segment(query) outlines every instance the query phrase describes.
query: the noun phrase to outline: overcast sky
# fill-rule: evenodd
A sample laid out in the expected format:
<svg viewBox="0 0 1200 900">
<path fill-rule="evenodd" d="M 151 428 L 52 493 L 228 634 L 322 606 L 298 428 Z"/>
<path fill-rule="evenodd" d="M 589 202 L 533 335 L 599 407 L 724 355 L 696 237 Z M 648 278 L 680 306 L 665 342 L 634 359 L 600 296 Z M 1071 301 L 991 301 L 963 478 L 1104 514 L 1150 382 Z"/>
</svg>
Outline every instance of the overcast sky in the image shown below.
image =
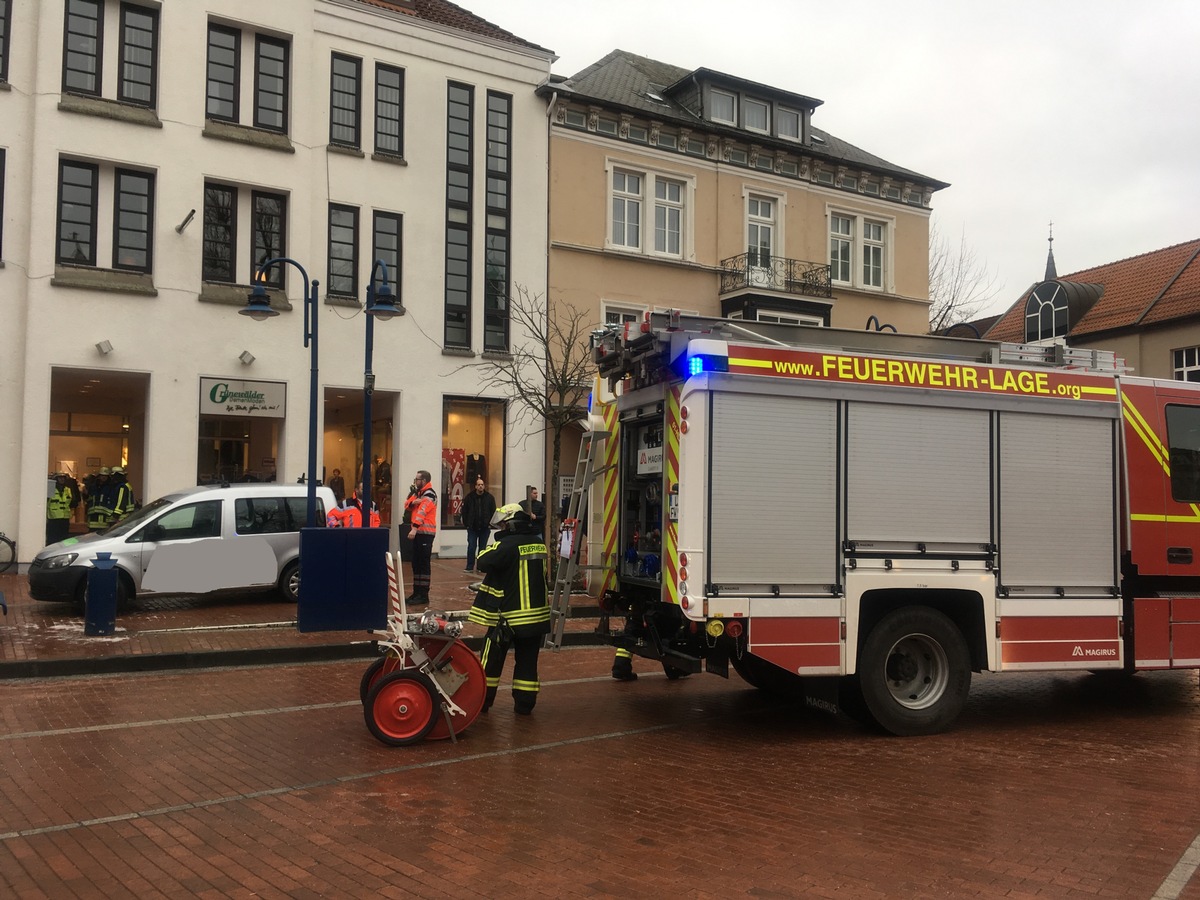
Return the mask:
<svg viewBox="0 0 1200 900">
<path fill-rule="evenodd" d="M 686 68 L 710 68 L 823 100 L 813 124 L 884 159 L 952 184 L 933 196 L 933 222 L 956 243 L 961 234 L 994 275 L 997 295 L 985 312 L 1001 312 L 1045 272 L 1048 223 L 1054 221 L 1054 252 L 1060 275 L 1200 237 L 1200 3 L 1195 0 L 993 0 L 859 0 L 851 5 L 792 0 L 733 2 L 661 0 L 457 0 L 462 7 L 556 53 L 555 74 L 572 75 L 617 48 Z"/>
</svg>

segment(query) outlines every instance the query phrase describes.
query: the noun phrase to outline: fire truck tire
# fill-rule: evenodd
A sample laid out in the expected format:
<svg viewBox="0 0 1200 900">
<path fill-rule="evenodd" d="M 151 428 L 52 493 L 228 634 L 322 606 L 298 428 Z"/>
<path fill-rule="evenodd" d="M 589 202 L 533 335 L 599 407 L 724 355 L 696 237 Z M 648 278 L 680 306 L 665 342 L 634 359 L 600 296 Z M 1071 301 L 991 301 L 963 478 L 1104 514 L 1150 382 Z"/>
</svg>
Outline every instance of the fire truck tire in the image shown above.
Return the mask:
<svg viewBox="0 0 1200 900">
<path fill-rule="evenodd" d="M 805 694 L 803 678 L 761 658 L 745 652 L 742 656 L 730 655 L 730 663 L 741 678 L 752 686 L 767 693 L 786 698 L 804 700 Z"/>
<path fill-rule="evenodd" d="M 439 707 L 437 690 L 425 675 L 414 669 L 400 669 L 383 676 L 370 690 L 364 710 L 364 716 L 369 731 L 382 743 L 392 746 L 404 746 L 421 740 L 432 730 Z"/>
<path fill-rule="evenodd" d="M 942 613 L 928 607 L 914 606 L 897 610 L 884 617 L 869 634 L 862 648 L 858 670 L 863 699 L 873 718 L 886 731 L 899 736 L 927 735 L 943 731 L 957 718 L 967 699 L 971 677 L 970 657 L 965 640 L 956 625 Z"/>
</svg>

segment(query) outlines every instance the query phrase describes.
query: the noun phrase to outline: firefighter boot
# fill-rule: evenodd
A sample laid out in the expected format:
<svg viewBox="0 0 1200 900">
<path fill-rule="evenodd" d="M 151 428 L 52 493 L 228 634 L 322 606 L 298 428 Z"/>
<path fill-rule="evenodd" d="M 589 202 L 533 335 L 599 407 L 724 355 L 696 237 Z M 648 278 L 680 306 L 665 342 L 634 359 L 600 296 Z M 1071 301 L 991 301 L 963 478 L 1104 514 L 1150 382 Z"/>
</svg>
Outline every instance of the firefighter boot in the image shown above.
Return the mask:
<svg viewBox="0 0 1200 900">
<path fill-rule="evenodd" d="M 619 681 L 632 681 L 637 680 L 637 675 L 632 669 L 632 655 L 629 650 L 621 648 L 616 651 L 611 673 L 613 678 Z"/>
</svg>

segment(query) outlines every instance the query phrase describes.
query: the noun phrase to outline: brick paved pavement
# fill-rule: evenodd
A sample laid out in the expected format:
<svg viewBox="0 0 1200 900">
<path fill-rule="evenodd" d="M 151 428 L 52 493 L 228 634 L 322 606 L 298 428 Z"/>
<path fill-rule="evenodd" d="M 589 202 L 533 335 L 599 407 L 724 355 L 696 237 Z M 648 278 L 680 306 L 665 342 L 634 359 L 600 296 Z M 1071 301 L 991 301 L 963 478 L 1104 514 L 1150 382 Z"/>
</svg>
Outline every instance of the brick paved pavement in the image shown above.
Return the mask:
<svg viewBox="0 0 1200 900">
<path fill-rule="evenodd" d="M 442 741 L 391 749 L 372 739 L 364 724 L 357 691 L 364 660 L 80 677 L 0 679 L 0 897 L 585 897 L 1155 897 L 1200 900 L 1200 693 L 1195 672 L 1140 675 L 1130 681 L 1084 675 L 977 675 L 966 711 L 953 733 L 928 738 L 886 739 L 849 722 L 782 704 L 743 685 L 705 674 L 671 682 L 639 660 L 640 681 L 621 685 L 608 678 L 609 650 L 580 648 L 542 656 L 542 698 L 532 718 L 514 716 L 507 695 L 454 744 Z M 271 602 L 180 603 L 173 610 L 147 608 L 122 616 L 127 653 L 151 654 L 164 628 L 286 619 L 287 606 Z M 63 654 L 120 645 L 54 633 L 72 620 L 66 609 L 23 600 L 9 575 L 0 577 L 13 611 L 0 626 L 0 652 Z M 362 639 L 362 635 L 300 636 L 292 628 L 217 631 L 220 644 Z M 211 632 L 181 632 L 169 647 L 218 642 Z M 437 579 L 463 593 L 444 562 Z"/>
</svg>

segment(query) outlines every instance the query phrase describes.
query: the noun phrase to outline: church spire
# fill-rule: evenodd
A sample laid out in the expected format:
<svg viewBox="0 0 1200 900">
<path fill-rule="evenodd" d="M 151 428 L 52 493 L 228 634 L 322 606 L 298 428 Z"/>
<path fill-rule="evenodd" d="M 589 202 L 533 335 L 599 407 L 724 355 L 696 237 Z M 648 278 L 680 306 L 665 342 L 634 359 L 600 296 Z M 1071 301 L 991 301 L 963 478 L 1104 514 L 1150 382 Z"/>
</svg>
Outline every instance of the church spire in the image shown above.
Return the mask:
<svg viewBox="0 0 1200 900">
<path fill-rule="evenodd" d="M 1044 281 L 1053 281 L 1057 280 L 1057 276 L 1053 252 L 1053 222 L 1049 222 L 1049 248 L 1044 279 Z"/>
</svg>

